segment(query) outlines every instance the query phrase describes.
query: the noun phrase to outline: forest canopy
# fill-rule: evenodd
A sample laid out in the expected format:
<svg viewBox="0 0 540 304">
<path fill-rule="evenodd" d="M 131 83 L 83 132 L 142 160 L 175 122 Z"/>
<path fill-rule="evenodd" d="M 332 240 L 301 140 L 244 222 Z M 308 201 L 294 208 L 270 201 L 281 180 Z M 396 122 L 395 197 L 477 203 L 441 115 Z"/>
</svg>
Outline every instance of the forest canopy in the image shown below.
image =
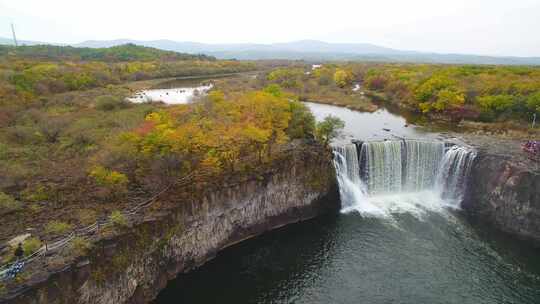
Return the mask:
<svg viewBox="0 0 540 304">
<path fill-rule="evenodd" d="M 148 114 L 143 124 L 133 131 L 125 133 L 120 137 L 121 154 L 130 155 L 140 161 L 140 168 L 147 168 L 148 164 L 165 159 L 176 167 L 167 169 L 163 172 L 188 172 L 197 168 L 204 168 L 214 172 L 236 172 L 271 162 L 273 158 L 286 144 L 295 139 L 314 139 L 316 126 L 314 117 L 305 105 L 281 93 L 278 88 L 273 87 L 265 90 L 240 93 L 227 97 L 220 91 L 212 91 L 205 100 L 195 104 L 181 105 Z"/>
<path fill-rule="evenodd" d="M 375 66 L 367 69 L 360 75 L 366 88 L 387 94 L 392 102 L 401 104 L 423 113 L 440 113 L 459 120 L 464 118 L 489 122 L 493 121 L 514 119 L 527 121 L 534 112 L 540 114 L 538 98 L 540 91 L 540 68 L 520 66 L 472 66 L 422 65 L 405 65 L 390 64 Z"/>
<path fill-rule="evenodd" d="M 299 95 L 301 99 L 341 105 L 360 110 L 370 110 L 369 102 L 364 93 L 379 100 L 384 100 L 427 116 L 435 116 L 457 121 L 464 119 L 488 122 L 513 120 L 520 121 L 530 120 L 534 113 L 540 114 L 540 68 L 524 66 L 437 65 L 423 64 L 385 64 L 363 63 L 326 63 L 316 69 L 311 66 L 278 68 L 268 73 L 265 82 L 278 84 L 288 91 Z"/>
<path fill-rule="evenodd" d="M 256 68 L 254 64 L 247 62 L 216 60 L 212 57 L 201 55 L 191 55 L 165 51 L 133 45 L 124 45 L 115 47 L 99 49 L 50 46 L 24 46 L 16 48 L 7 46 L 0 46 L 0 105 L 14 99 L 19 102 L 26 102 L 46 95 L 71 91 L 83 90 L 131 81 L 170 77 L 195 76 L 252 71 Z"/>
<path fill-rule="evenodd" d="M 197 60 L 216 61 L 214 57 L 201 54 L 195 55 L 170 51 L 166 51 L 154 48 L 135 45 L 136 44 L 126 44 L 107 48 L 82 48 L 67 46 L 44 45 L 22 46 L 17 47 L 4 45 L 0 45 L 0 56 L 9 56 L 13 58 L 21 57 L 30 59 L 34 59 L 58 61 L 96 61 L 115 62 L 138 61 L 157 61 Z"/>
</svg>

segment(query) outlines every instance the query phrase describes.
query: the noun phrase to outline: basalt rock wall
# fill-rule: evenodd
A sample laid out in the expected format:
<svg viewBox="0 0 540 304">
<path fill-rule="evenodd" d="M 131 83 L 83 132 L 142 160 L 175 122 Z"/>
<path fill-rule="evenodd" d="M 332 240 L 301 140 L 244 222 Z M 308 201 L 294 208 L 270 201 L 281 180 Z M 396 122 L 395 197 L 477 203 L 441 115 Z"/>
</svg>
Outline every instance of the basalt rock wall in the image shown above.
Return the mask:
<svg viewBox="0 0 540 304">
<path fill-rule="evenodd" d="M 278 166 L 262 174 L 234 183 L 195 190 L 189 199 L 172 192 L 161 199 L 154 209 L 130 227 L 96 243 L 88 256 L 50 272 L 46 277 L 36 278 L 15 294 L 10 294 L 4 303 L 85 303 L 115 304 L 128 303 L 146 303 L 152 300 L 166 284 L 180 273 L 188 272 L 212 258 L 221 250 L 233 244 L 278 227 L 307 219 L 339 209 L 339 193 L 329 151 L 321 146 L 294 152 L 279 162 Z"/>
<path fill-rule="evenodd" d="M 518 160 L 514 157 L 486 151 L 480 151 L 476 158 L 469 177 L 468 194 L 463 206 L 467 213 L 476 219 L 490 224 L 499 229 L 527 240 L 540 244 L 540 172 L 536 169 L 537 163 Z"/>
</svg>

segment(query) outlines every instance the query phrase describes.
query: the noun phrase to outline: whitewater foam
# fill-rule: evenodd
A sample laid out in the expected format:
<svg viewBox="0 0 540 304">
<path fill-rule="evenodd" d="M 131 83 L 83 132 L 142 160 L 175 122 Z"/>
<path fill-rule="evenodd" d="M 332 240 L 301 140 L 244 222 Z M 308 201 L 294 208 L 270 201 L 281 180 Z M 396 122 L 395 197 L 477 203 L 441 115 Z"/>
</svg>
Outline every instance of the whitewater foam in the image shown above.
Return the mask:
<svg viewBox="0 0 540 304">
<path fill-rule="evenodd" d="M 400 213 L 409 213 L 415 216 L 420 217 L 428 211 L 440 212 L 449 208 L 459 208 L 465 191 L 466 182 L 473 160 L 476 155 L 474 151 L 465 147 L 456 146 L 448 147 L 442 142 L 435 142 L 410 140 L 400 141 L 366 142 L 359 147 L 355 144 L 347 144 L 334 147 L 334 164 L 337 174 L 342 204 L 342 213 L 357 212 L 366 217 L 389 217 L 393 214 Z"/>
</svg>

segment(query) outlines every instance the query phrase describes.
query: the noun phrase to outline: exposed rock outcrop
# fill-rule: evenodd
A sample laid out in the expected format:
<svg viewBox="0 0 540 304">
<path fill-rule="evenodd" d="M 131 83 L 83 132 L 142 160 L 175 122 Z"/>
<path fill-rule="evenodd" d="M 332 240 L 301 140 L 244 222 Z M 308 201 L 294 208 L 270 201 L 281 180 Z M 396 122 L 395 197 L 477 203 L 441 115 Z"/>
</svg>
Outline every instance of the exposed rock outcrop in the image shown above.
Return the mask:
<svg viewBox="0 0 540 304">
<path fill-rule="evenodd" d="M 528 240 L 532 240 L 540 243 L 540 173 L 537 169 L 538 164 L 528 160 L 519 147 L 519 142 L 514 141 L 508 142 L 491 139 L 489 143 L 482 144 L 481 138 L 477 145 L 479 151 L 470 174 L 469 181 L 468 194 L 463 206 L 467 213 L 478 220 L 492 224 L 496 228 Z"/>
<path fill-rule="evenodd" d="M 169 280 L 175 278 L 178 273 L 187 272 L 214 257 L 218 251 L 233 244 L 283 225 L 311 218 L 323 213 L 339 208 L 339 196 L 330 152 L 318 146 L 315 150 L 296 151 L 279 162 L 279 167 L 263 175 L 230 185 L 201 190 L 192 194 L 190 199 L 181 198 L 172 193 L 160 200 L 159 208 L 120 235 L 102 240 L 96 245 L 89 256 L 57 271 L 46 278 L 11 297 L 6 303 L 98 303 L 102 304 L 145 303 L 153 299 Z"/>
</svg>

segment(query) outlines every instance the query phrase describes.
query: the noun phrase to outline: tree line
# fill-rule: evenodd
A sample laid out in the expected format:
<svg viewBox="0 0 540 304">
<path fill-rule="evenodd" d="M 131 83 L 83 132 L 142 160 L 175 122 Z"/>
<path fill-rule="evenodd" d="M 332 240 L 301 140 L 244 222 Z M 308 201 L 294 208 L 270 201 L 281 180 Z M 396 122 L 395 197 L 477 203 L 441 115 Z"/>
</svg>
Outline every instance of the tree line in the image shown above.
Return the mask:
<svg viewBox="0 0 540 304">
<path fill-rule="evenodd" d="M 377 100 L 384 100 L 428 117 L 444 118 L 453 121 L 458 121 L 463 119 L 486 122 L 509 121 L 529 121 L 533 114 L 540 114 L 540 68 L 525 66 L 444 65 L 422 64 L 331 63 L 327 63 L 314 69 L 309 65 L 276 68 L 263 77 L 263 83 L 277 83 L 285 89 L 299 95 L 301 99 L 341 105 L 360 110 L 373 110 L 366 96 L 375 96 Z M 358 90 L 351 90 L 356 85 Z"/>
<path fill-rule="evenodd" d="M 81 49 L 69 47 L 51 46 L 25 46 L 16 48 L 4 46 L 0 48 L 0 104 L 15 100 L 22 102 L 28 101 L 44 95 L 73 91 L 82 90 L 131 81 L 170 77 L 193 76 L 250 71 L 256 68 L 254 64 L 246 62 L 230 61 L 219 61 L 212 57 L 204 56 L 183 54 L 132 45 L 128 45 L 104 49 Z M 40 56 L 41 52 L 48 56 Z"/>
</svg>

